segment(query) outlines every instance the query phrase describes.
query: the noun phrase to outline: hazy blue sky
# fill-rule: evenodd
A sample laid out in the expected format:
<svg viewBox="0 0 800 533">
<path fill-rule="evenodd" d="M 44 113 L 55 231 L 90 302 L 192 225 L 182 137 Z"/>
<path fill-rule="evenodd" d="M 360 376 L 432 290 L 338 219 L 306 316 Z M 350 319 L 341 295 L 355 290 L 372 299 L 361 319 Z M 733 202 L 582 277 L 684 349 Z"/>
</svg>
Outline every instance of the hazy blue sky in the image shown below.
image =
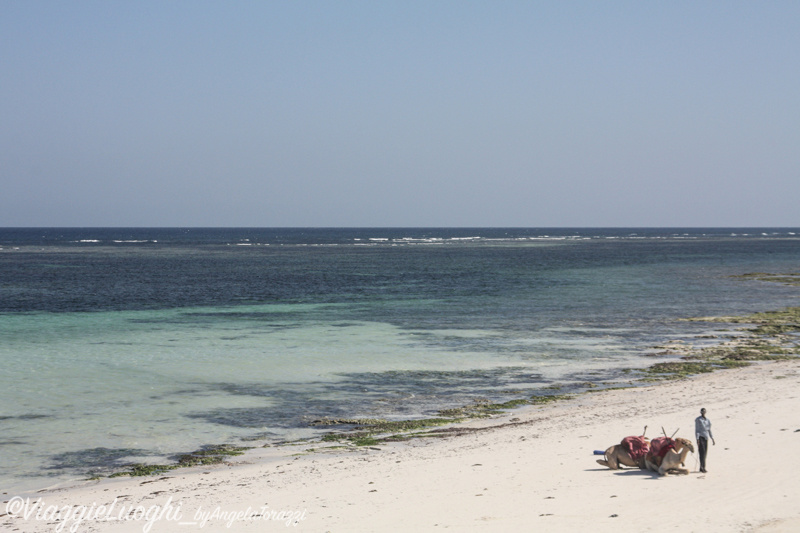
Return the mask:
<svg viewBox="0 0 800 533">
<path fill-rule="evenodd" d="M 0 2 L 0 226 L 799 226 L 800 200 L 800 1 L 588 1 L 584 2 L 310 1 L 6 1 Z"/>
</svg>

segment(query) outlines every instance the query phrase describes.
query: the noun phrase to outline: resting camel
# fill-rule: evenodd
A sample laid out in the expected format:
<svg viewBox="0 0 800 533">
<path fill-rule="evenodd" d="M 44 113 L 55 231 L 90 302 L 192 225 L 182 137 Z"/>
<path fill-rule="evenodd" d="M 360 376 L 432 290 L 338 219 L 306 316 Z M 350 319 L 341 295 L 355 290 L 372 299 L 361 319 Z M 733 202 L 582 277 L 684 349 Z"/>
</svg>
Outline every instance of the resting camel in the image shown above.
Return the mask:
<svg viewBox="0 0 800 533">
<path fill-rule="evenodd" d="M 649 448 L 649 441 L 643 436 L 627 437 L 622 440 L 620 444 L 614 445 L 605 450 L 603 459 L 596 462 L 613 470 L 620 469 L 622 465 L 631 467 L 646 468 L 644 461 L 645 455 Z"/>
<path fill-rule="evenodd" d="M 690 470 L 683 468 L 687 454 L 695 451 L 691 441 L 683 438 L 677 438 L 672 442 L 672 446 L 668 446 L 665 452 L 661 457 L 651 449 L 646 456 L 644 460 L 647 469 L 654 471 L 663 476 L 669 473 L 688 474 Z"/>
</svg>

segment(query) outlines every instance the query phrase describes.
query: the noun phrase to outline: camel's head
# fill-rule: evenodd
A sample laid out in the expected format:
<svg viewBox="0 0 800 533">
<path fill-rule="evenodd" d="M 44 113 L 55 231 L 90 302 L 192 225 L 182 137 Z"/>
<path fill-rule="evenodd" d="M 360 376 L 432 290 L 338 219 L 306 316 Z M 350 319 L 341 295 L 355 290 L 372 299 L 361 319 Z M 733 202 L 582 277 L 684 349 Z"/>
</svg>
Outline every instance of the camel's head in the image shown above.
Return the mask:
<svg viewBox="0 0 800 533">
<path fill-rule="evenodd" d="M 692 442 L 687 439 L 683 438 L 677 438 L 676 440 L 675 438 L 676 444 L 676 448 L 681 449 L 685 447 L 686 448 L 691 452 L 694 453 L 694 447 L 692 443 Z"/>
</svg>

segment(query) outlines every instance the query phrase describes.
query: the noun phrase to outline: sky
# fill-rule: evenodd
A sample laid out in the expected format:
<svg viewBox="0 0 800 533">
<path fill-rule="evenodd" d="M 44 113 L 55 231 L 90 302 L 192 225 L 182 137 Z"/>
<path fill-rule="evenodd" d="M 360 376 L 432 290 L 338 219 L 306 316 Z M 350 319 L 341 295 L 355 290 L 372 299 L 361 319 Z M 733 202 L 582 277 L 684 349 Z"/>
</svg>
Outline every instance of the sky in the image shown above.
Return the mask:
<svg viewBox="0 0 800 533">
<path fill-rule="evenodd" d="M 418 1 L 87 1 L 0 1 L 0 226 L 63 226 L 432 227 L 685 227 L 800 226 L 800 2 L 792 1 Z"/>
</svg>

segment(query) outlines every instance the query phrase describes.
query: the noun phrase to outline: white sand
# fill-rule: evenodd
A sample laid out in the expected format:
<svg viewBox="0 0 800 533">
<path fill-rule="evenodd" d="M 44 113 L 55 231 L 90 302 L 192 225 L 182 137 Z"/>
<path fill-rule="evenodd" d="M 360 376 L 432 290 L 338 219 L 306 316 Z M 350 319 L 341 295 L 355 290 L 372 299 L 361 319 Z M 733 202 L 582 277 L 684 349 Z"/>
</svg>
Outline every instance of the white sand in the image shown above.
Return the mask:
<svg viewBox="0 0 800 533">
<path fill-rule="evenodd" d="M 483 429 L 462 435 L 335 452 L 330 451 L 294 456 L 301 448 L 259 449 L 245 456 L 242 464 L 176 470 L 162 476 L 94 481 L 75 487 L 21 495 L 39 499 L 51 515 L 46 519 L 0 516 L 1 531 L 55 531 L 60 522 L 53 519 L 55 506 L 71 512 L 85 506 L 116 504 L 110 515 L 139 506 L 151 514 L 170 501 L 169 513 L 152 522 L 152 531 L 376 531 L 614 531 L 757 531 L 761 532 L 800 531 L 800 482 L 798 478 L 800 431 L 800 360 L 718 372 L 650 387 L 589 394 L 557 404 L 514 411 L 507 415 L 457 426 Z M 688 455 L 689 475 L 662 477 L 635 469 L 612 471 L 596 464 L 592 451 L 610 446 L 648 426 L 648 436 L 655 437 L 664 429 L 694 441 L 693 422 L 701 406 L 706 406 L 717 444 L 709 449 L 707 474 L 698 474 L 696 455 Z M 110 520 L 102 513 L 103 519 L 80 522 L 76 531 L 146 531 L 146 520 Z M 276 515 L 230 522 L 218 517 L 203 523 L 198 511 L 259 514 L 261 509 L 302 519 L 289 526 Z M 4 495 L 0 515 L 21 502 Z"/>
</svg>

